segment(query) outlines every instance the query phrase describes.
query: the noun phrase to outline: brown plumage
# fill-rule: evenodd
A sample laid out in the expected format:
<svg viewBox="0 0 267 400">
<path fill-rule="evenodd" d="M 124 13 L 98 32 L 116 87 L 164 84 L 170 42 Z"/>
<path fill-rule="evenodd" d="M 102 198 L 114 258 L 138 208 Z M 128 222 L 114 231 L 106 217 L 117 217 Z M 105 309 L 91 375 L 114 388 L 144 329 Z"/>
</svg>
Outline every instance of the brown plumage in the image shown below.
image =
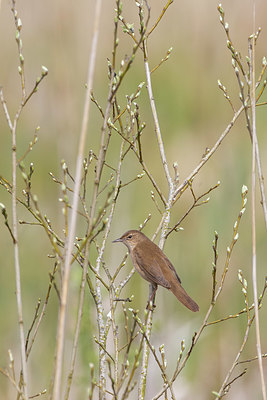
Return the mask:
<svg viewBox="0 0 267 400">
<path fill-rule="evenodd" d="M 119 238 L 112 242 L 121 242 L 127 246 L 134 266 L 139 274 L 145 279 L 153 285 L 153 292 L 149 300 L 152 300 L 155 294 L 158 285 L 165 287 L 173 293 L 181 303 L 191 310 L 195 312 L 199 310 L 198 305 L 194 302 L 181 285 L 181 281 L 173 265 L 159 247 L 142 233 L 142 232 L 135 230 L 130 230 L 125 233 Z"/>
</svg>

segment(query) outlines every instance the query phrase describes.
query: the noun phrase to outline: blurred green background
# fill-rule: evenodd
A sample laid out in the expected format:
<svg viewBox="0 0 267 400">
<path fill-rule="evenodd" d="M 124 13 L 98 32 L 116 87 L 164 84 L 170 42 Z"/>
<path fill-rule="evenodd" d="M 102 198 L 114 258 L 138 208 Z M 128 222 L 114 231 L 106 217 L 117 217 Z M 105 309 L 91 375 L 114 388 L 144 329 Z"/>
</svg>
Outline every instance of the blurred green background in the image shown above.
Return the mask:
<svg viewBox="0 0 267 400">
<path fill-rule="evenodd" d="M 22 33 L 27 89 L 31 89 L 44 64 L 49 70 L 48 76 L 23 112 L 18 128 L 18 157 L 25 152 L 37 126 L 40 126 L 39 141 L 25 161 L 27 168 L 30 162 L 34 162 L 33 192 L 38 195 L 40 207 L 49 217 L 55 229 L 62 233 L 63 218 L 59 201 L 60 189 L 49 176 L 50 170 L 57 176 L 62 176 L 60 161 L 64 159 L 73 173 L 83 110 L 84 90 L 93 25 L 94 1 L 66 2 L 62 0 L 45 2 L 24 0 L 17 3 L 18 13 L 22 20 Z M 217 85 L 217 78 L 226 86 L 235 106 L 239 108 L 238 89 L 224 32 L 220 23 L 216 1 L 174 1 L 148 43 L 150 69 L 158 64 L 169 48 L 174 47 L 171 56 L 152 76 L 153 89 L 169 165 L 178 161 L 181 183 L 198 163 L 207 147 L 211 147 L 232 118 L 232 110 Z M 164 341 L 170 369 L 174 368 L 181 341 L 185 337 L 186 346 L 190 346 L 192 334 L 199 327 L 209 305 L 211 293 L 212 244 L 215 229 L 219 234 L 219 273 L 224 266 L 226 247 L 230 244 L 233 226 L 241 206 L 241 188 L 244 183 L 251 188 L 251 145 L 244 117 L 242 114 L 237 123 L 214 156 L 198 175 L 194 183 L 196 193 L 201 194 L 220 181 L 220 188 L 211 193 L 210 203 L 194 210 L 182 224 L 184 230 L 169 236 L 164 250 L 177 269 L 184 286 L 200 306 L 200 314 L 193 315 L 179 304 L 172 294 L 162 289 L 158 291 L 152 340 L 156 348 Z M 186 369 L 175 385 L 178 399 L 196 398 L 200 400 L 212 398 L 211 391 L 219 388 L 240 346 L 246 326 L 246 315 L 238 319 L 208 328 L 198 344 Z M 38 298 L 44 300 L 48 282 L 48 273 L 53 269 L 53 260 L 46 257 L 51 251 L 48 240 L 40 227 L 21 225 L 19 229 L 23 303 L 24 307 L 25 329 L 30 325 Z M 8 366 L 8 349 L 12 350 L 18 369 L 19 361 L 18 331 L 12 244 L 2 219 L 0 227 L 1 262 L 0 267 L 0 343 L 0 367 Z M 214 319 L 238 312 L 245 304 L 236 273 L 240 267 L 248 281 L 249 301 L 253 302 L 251 271 L 251 212 L 249 191 L 247 211 L 241 223 L 238 242 L 235 248 L 224 290 L 212 315 Z M 150 196 L 151 184 L 144 178 L 122 191 L 116 209 L 110 237 L 110 242 L 130 228 L 137 228 L 151 212 L 152 218 L 144 231 L 151 238 L 160 219 Z M 10 1 L 2 1 L 0 13 L 0 81 L 12 117 L 20 101 L 20 90 L 15 30 Z M 33 393 L 48 387 L 52 369 L 57 318 L 57 299 L 54 291 L 29 361 L 30 381 Z M 93 94 L 104 108 L 108 91 L 107 58 L 111 58 L 115 1 L 103 0 L 100 33 Z M 96 361 L 96 347 L 93 342 L 95 316 L 91 298 L 87 293 L 76 374 L 71 399 L 84 398 L 88 384 L 88 363 Z M 222 3 L 234 45 L 241 52 L 244 60 L 247 53 L 247 38 L 253 32 L 252 2 L 247 0 L 227 0 Z M 141 118 L 147 125 L 143 135 L 143 154 L 152 173 L 167 196 L 164 174 L 160 161 L 147 94 L 144 86 L 139 102 Z M 248 373 L 234 384 L 228 396 L 232 399 L 260 399 L 260 383 L 257 362 L 249 363 Z M 266 235 L 261 207 L 257 192 L 257 241 L 258 291 L 262 290 L 266 273 Z M 11 137 L 1 107 L 0 116 L 0 174 L 11 181 Z M 267 2 L 258 0 L 256 6 L 256 27 L 261 26 L 262 30 L 256 49 L 256 72 L 260 72 L 262 56 L 266 55 L 267 31 Z M 140 82 L 146 81 L 142 58 L 139 53 L 120 93 L 121 104 L 125 104 L 125 95 L 133 93 Z M 70 290 L 71 302 L 67 326 L 66 366 L 68 361 L 75 318 L 75 307 L 80 270 L 75 266 Z M 147 300 L 148 284 L 135 275 L 124 291 L 127 296 L 134 294 L 133 308 L 143 309 Z M 257 130 L 262 160 L 263 174 L 267 175 L 266 142 L 267 111 L 265 107 L 257 108 Z M 98 152 L 101 116 L 92 103 L 87 148 Z M 113 247 L 109 242 L 105 260 L 109 268 L 114 272 L 125 252 L 124 246 Z M 151 356 L 147 392 L 148 400 L 158 391 L 159 372 Z M 138 29 L 137 9 L 134 1 L 124 0 L 123 11 L 126 20 Z M 142 171 L 134 157 L 129 157 L 121 174 L 126 182 Z M 188 192 L 175 206 L 171 223 L 178 221 L 192 201 Z M 120 31 L 119 57 L 130 54 L 132 44 L 128 36 Z M 254 326 L 242 359 L 250 358 L 256 355 Z M 4 398 L 12 398 L 13 390 L 5 377 L 0 376 L 0 391 Z M 156 20 L 166 2 L 154 0 L 151 4 L 151 24 Z M 266 353 L 266 304 L 260 314 L 262 338 L 262 348 Z M 11 197 L 1 186 L 0 202 L 5 204 L 11 221 Z M 107 157 L 111 165 L 118 152 L 116 138 Z M 31 217 L 19 206 L 19 219 L 31 221 Z M 130 270 L 132 264 L 128 260 L 126 268 Z M 20 179 L 19 190 L 24 187 Z"/>
</svg>

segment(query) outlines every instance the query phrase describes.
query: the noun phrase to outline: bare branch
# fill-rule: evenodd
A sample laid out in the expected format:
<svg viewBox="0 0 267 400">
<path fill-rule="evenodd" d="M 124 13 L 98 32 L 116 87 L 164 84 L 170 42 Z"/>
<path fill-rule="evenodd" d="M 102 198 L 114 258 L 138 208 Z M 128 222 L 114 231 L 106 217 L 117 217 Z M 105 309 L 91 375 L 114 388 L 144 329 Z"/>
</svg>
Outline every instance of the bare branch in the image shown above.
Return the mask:
<svg viewBox="0 0 267 400">
<path fill-rule="evenodd" d="M 251 192 L 252 200 L 252 271 L 253 293 L 255 308 L 256 339 L 256 346 L 258 357 L 258 362 L 260 374 L 263 400 L 266 400 L 266 388 L 263 369 L 262 359 L 261 355 L 262 353 L 261 346 L 260 329 L 258 305 L 257 284 L 257 275 L 256 252 L 256 158 L 257 154 L 256 149 L 257 138 L 256 127 L 256 96 L 255 92 L 256 88 L 255 79 L 255 44 L 256 40 L 255 25 L 255 17 L 256 9 L 255 0 L 253 2 L 253 24 L 254 34 L 249 39 L 249 46 L 251 58 L 250 68 L 251 88 L 252 124 L 252 165 L 251 169 L 252 179 L 252 194 Z M 267 218 L 266 220 L 266 229 L 267 227 Z M 265 216 L 267 217 L 267 213 Z"/>
</svg>

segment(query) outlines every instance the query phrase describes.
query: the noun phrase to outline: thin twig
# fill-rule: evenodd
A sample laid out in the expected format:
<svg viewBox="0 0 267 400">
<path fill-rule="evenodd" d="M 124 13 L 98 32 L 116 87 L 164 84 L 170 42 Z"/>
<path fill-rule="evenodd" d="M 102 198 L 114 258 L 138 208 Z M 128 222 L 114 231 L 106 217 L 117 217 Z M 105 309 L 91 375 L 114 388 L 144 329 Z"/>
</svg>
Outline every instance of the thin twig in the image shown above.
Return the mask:
<svg viewBox="0 0 267 400">
<path fill-rule="evenodd" d="M 236 366 L 238 361 L 247 341 L 252 322 L 254 318 L 252 318 L 247 325 L 242 344 L 241 345 L 240 349 L 239 349 L 235 358 L 233 362 L 231 367 L 228 372 L 219 391 L 216 394 L 216 400 L 217 400 L 221 399 L 226 392 L 227 388 L 229 389 L 230 382 L 229 384 L 228 382 L 229 378 L 230 378 L 233 371 Z"/>
<path fill-rule="evenodd" d="M 26 399 L 24 394 L 21 389 L 17 384 L 15 380 L 10 374 L 7 370 L 3 369 L 0 366 L 0 373 L 8 378 L 9 380 L 15 388 L 17 392 L 17 395 L 20 396 L 24 400 Z"/>
<path fill-rule="evenodd" d="M 38 299 L 37 306 L 36 306 L 34 315 L 32 323 L 28 331 L 25 344 L 26 351 L 27 351 L 30 335 L 36 321 L 38 317 L 38 313 L 40 308 L 41 303 L 41 299 Z"/>
<path fill-rule="evenodd" d="M 258 356 L 256 356 L 250 359 L 239 361 L 238 361 L 237 365 L 240 364 L 248 363 L 258 360 Z M 263 353 L 265 354 L 262 354 L 262 358 L 266 358 L 267 357 L 267 353 Z"/>
<path fill-rule="evenodd" d="M 50 278 L 46 296 L 45 301 L 40 314 L 39 318 L 35 327 L 35 329 L 32 335 L 31 343 L 30 344 L 27 348 L 27 352 L 26 354 L 27 358 L 28 358 L 35 340 L 40 324 L 45 314 L 46 309 L 50 295 L 51 290 L 54 278 L 55 273 L 59 264 L 55 263 L 53 271 L 50 275 L 49 273 Z"/>
<path fill-rule="evenodd" d="M 148 36 L 152 33 L 159 23 L 164 15 L 168 8 L 173 2 L 175 0 L 168 0 L 167 4 L 164 7 L 161 13 L 156 22 L 148 33 L 147 37 Z"/>
<path fill-rule="evenodd" d="M 86 246 L 84 258 L 83 263 L 83 268 L 81 282 L 78 308 L 77 319 L 75 326 L 75 331 L 72 349 L 71 359 L 70 366 L 70 370 L 68 375 L 67 382 L 64 399 L 68 400 L 70 392 L 73 376 L 76 358 L 77 354 L 78 346 L 78 342 L 80 331 L 81 322 L 83 310 L 84 301 L 85 293 L 85 287 L 87 271 L 87 262 L 89 250 L 88 246 Z"/>
<path fill-rule="evenodd" d="M 157 136 L 158 144 L 160 152 L 162 162 L 165 173 L 166 178 L 169 185 L 172 186 L 172 179 L 170 174 L 166 156 L 165 153 L 162 137 L 158 118 L 156 108 L 155 101 L 153 96 L 151 80 L 151 75 L 147 58 L 147 51 L 145 43 L 144 46 L 144 60 L 147 83 L 147 86 L 150 103 L 154 122 L 156 135 Z"/>
<path fill-rule="evenodd" d="M 221 144 L 230 131 L 233 126 L 240 115 L 244 110 L 244 106 L 242 105 L 239 109 L 234 115 L 232 119 L 226 128 L 222 133 L 211 149 L 207 152 L 200 162 L 195 168 L 188 176 L 180 186 L 176 189 L 175 194 L 175 201 L 176 201 L 180 193 L 184 191 L 188 186 L 188 182 L 192 181 L 192 180 L 197 174 L 200 170 L 212 156 Z"/>
<path fill-rule="evenodd" d="M 203 197 L 207 196 L 210 192 L 219 187 L 220 183 L 219 181 L 215 186 L 212 187 L 204 193 L 196 197 L 193 195 L 194 200 L 192 205 L 191 205 L 183 216 L 168 232 L 165 236 L 166 240 L 170 234 L 177 229 L 178 226 L 180 226 L 181 222 L 186 218 L 193 209 L 194 208 L 196 207 L 207 203 L 207 200 L 205 200 L 200 203 L 199 202 Z M 191 188 L 191 185 L 190 186 Z"/>
</svg>

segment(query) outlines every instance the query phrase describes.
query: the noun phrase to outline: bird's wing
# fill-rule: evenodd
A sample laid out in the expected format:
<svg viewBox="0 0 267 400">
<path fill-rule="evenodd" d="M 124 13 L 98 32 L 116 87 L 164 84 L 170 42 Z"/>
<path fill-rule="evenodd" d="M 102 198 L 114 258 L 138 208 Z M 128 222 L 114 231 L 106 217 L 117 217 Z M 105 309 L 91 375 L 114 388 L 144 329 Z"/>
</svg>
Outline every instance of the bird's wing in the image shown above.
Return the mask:
<svg viewBox="0 0 267 400">
<path fill-rule="evenodd" d="M 180 284 L 181 282 L 181 280 L 176 271 L 174 267 L 170 261 L 165 255 L 162 251 L 162 255 L 166 262 L 168 266 L 172 271 L 179 282 Z"/>
<path fill-rule="evenodd" d="M 151 255 L 146 257 L 146 262 L 144 262 L 144 257 L 141 257 L 139 253 L 137 247 L 134 254 L 135 260 L 141 270 L 141 275 L 146 279 L 152 283 L 154 283 L 162 286 L 169 289 L 171 286 L 170 284 L 164 277 L 162 269 L 163 269 L 163 264 L 165 264 L 165 262 L 161 257 L 155 256 L 152 253 Z M 173 265 L 172 268 L 174 269 Z"/>
</svg>

